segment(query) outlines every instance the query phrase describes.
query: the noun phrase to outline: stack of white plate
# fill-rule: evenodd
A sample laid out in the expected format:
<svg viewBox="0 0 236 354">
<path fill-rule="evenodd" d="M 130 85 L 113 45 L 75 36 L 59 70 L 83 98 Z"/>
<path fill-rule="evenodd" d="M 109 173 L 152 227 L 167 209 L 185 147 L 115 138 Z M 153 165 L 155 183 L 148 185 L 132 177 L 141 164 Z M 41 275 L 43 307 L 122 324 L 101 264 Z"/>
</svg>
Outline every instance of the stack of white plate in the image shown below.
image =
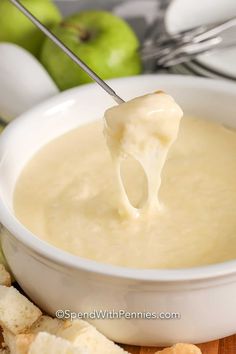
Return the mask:
<svg viewBox="0 0 236 354">
<path fill-rule="evenodd" d="M 170 35 L 202 24 L 212 23 L 228 19 L 236 15 L 236 0 L 173 0 L 168 9 L 165 18 L 165 22 L 166 30 Z M 174 73 L 196 75 L 214 78 L 223 78 L 232 80 L 236 80 L 236 46 L 229 49 L 224 49 L 201 55 L 200 55 L 193 60 L 170 68 L 170 71 Z M 224 33 L 225 40 L 227 40 L 229 36 L 236 42 L 236 28 Z"/>
</svg>

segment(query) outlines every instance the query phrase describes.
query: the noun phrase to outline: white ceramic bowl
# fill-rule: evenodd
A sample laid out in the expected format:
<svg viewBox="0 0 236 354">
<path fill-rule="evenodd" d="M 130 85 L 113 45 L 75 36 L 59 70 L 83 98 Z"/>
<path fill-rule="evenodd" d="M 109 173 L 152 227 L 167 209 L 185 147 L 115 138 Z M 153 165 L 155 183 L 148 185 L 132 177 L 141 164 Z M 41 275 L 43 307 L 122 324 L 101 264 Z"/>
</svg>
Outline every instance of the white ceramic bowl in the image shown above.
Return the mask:
<svg viewBox="0 0 236 354">
<path fill-rule="evenodd" d="M 0 43 L 0 117 L 8 122 L 22 113 L 27 109 L 27 110 L 38 104 L 47 98 L 56 95 L 59 91 L 54 82 L 40 62 L 30 53 L 28 51 L 21 47 L 11 43 Z"/>
<path fill-rule="evenodd" d="M 236 260 L 219 264 L 189 269 L 169 270 L 140 270 L 111 266 L 73 256 L 38 239 L 19 222 L 14 215 L 12 204 L 12 197 L 16 181 L 22 169 L 36 151 L 53 138 L 80 125 L 102 117 L 104 110 L 114 102 L 97 86 L 93 84 L 73 89 L 58 95 L 24 114 L 9 125 L 0 137 L 0 219 L 5 228 L 2 237 L 2 246 L 8 262 L 17 280 L 26 293 L 43 309 L 53 314 L 57 309 L 70 309 L 74 311 L 111 310 L 162 312 L 180 312 L 181 320 L 130 320 L 118 319 L 108 320 L 102 319 L 93 321 L 97 328 L 111 339 L 119 342 L 140 345 L 165 345 L 181 341 L 199 343 L 233 334 L 236 330 Z M 156 75 L 147 75 L 130 78 L 124 78 L 110 81 L 111 86 L 125 99 L 159 89 L 166 91 L 173 95 L 187 114 L 193 115 L 222 122 L 234 128 L 236 127 L 236 85 L 227 82 L 191 77 Z M 214 253 L 214 244 L 211 249 Z"/>
</svg>

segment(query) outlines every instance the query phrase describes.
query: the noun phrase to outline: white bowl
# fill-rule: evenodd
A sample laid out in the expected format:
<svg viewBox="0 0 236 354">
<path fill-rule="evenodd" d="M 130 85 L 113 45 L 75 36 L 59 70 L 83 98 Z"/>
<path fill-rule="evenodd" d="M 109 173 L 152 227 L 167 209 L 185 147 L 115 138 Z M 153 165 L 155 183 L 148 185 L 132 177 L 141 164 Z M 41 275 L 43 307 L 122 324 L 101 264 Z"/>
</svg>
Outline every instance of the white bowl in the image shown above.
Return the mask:
<svg viewBox="0 0 236 354">
<path fill-rule="evenodd" d="M 56 248 L 37 238 L 18 221 L 14 215 L 12 203 L 12 198 L 16 181 L 22 169 L 36 151 L 50 140 L 63 133 L 90 121 L 101 118 L 105 109 L 115 103 L 97 86 L 93 84 L 73 89 L 58 95 L 24 114 L 9 125 L 0 137 L 0 219 L 5 228 L 1 238 L 4 253 L 16 279 L 27 294 L 43 309 L 52 314 L 59 309 L 87 312 L 94 310 L 124 310 L 130 312 L 177 312 L 181 314 L 181 319 L 170 320 L 120 319 L 107 320 L 97 319 L 93 321 L 97 328 L 111 339 L 124 343 L 140 345 L 166 345 L 180 341 L 199 343 L 233 334 L 236 329 L 236 260 L 208 266 L 188 269 L 168 270 L 142 270 L 117 267 L 77 257 Z M 186 114 L 222 122 L 234 128 L 236 127 L 236 86 L 232 83 L 201 78 L 164 75 L 146 75 L 137 77 L 111 80 L 110 84 L 124 99 L 161 89 L 172 94 L 183 108 Z"/>
<path fill-rule="evenodd" d="M 25 111 L 40 103 L 47 98 L 56 95 L 59 91 L 54 82 L 46 70 L 42 65 L 33 55 L 23 48 L 11 43 L 0 43 L 0 83 L 1 81 L 0 90 L 0 117 L 8 122 Z"/>
</svg>

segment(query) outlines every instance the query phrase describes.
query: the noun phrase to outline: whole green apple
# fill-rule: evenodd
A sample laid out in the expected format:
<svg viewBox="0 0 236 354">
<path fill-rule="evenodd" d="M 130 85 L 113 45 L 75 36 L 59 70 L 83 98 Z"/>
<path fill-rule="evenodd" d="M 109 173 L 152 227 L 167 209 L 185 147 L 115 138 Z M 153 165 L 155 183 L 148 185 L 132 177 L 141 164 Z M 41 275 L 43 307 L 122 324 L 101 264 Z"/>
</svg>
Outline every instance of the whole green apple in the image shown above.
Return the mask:
<svg viewBox="0 0 236 354">
<path fill-rule="evenodd" d="M 31 21 L 26 18 L 9 0 L 0 0 L 0 42 L 12 42 L 21 46 L 28 50 L 36 56 L 38 56 L 43 42 L 45 37 L 35 26 Z M 61 17 L 60 12 L 51 0 L 21 0 L 22 5 L 23 5 L 30 11 L 44 24 L 48 27 L 51 27 L 61 21 Z"/>
<path fill-rule="evenodd" d="M 123 20 L 106 11 L 84 11 L 68 18 L 53 28 L 53 32 L 75 53 L 100 76 L 104 79 L 140 74 L 142 68 L 141 61 L 138 51 L 139 43 L 135 34 L 128 24 Z M 78 85 L 87 83 L 92 81 L 88 75 L 81 69 L 54 44 L 47 38 L 42 48 L 41 61 L 53 78 L 60 89 L 64 90 Z"/>
</svg>

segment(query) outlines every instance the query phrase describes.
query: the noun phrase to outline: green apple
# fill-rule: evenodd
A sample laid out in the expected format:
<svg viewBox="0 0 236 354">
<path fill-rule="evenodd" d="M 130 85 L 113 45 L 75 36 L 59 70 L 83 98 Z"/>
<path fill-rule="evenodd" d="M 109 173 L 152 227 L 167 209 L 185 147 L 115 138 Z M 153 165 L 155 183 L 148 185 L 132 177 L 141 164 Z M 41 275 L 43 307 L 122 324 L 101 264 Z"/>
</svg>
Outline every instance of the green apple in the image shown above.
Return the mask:
<svg viewBox="0 0 236 354">
<path fill-rule="evenodd" d="M 45 40 L 45 36 L 36 28 L 34 24 L 29 20 L 8 0 L 0 0 L 0 42 L 12 42 L 21 46 L 30 51 L 34 55 L 38 56 L 43 42 Z M 56 24 L 61 21 L 61 16 L 59 11 L 56 7 L 51 0 L 21 0 L 21 3 L 29 10 L 44 24 L 48 27 L 54 26 Z"/>
<path fill-rule="evenodd" d="M 105 79 L 139 74 L 142 69 L 141 60 L 138 52 L 139 42 L 134 32 L 126 22 L 120 18 L 115 16 L 109 12 L 103 11 L 96 11 L 84 11 L 67 18 L 52 30 L 62 41 L 66 45 L 100 76 Z M 92 81 L 88 75 L 81 69 L 69 58 L 53 43 L 47 38 L 42 48 L 41 61 L 53 78 L 60 89 L 64 90 L 78 85 L 87 83 Z"/>
</svg>

